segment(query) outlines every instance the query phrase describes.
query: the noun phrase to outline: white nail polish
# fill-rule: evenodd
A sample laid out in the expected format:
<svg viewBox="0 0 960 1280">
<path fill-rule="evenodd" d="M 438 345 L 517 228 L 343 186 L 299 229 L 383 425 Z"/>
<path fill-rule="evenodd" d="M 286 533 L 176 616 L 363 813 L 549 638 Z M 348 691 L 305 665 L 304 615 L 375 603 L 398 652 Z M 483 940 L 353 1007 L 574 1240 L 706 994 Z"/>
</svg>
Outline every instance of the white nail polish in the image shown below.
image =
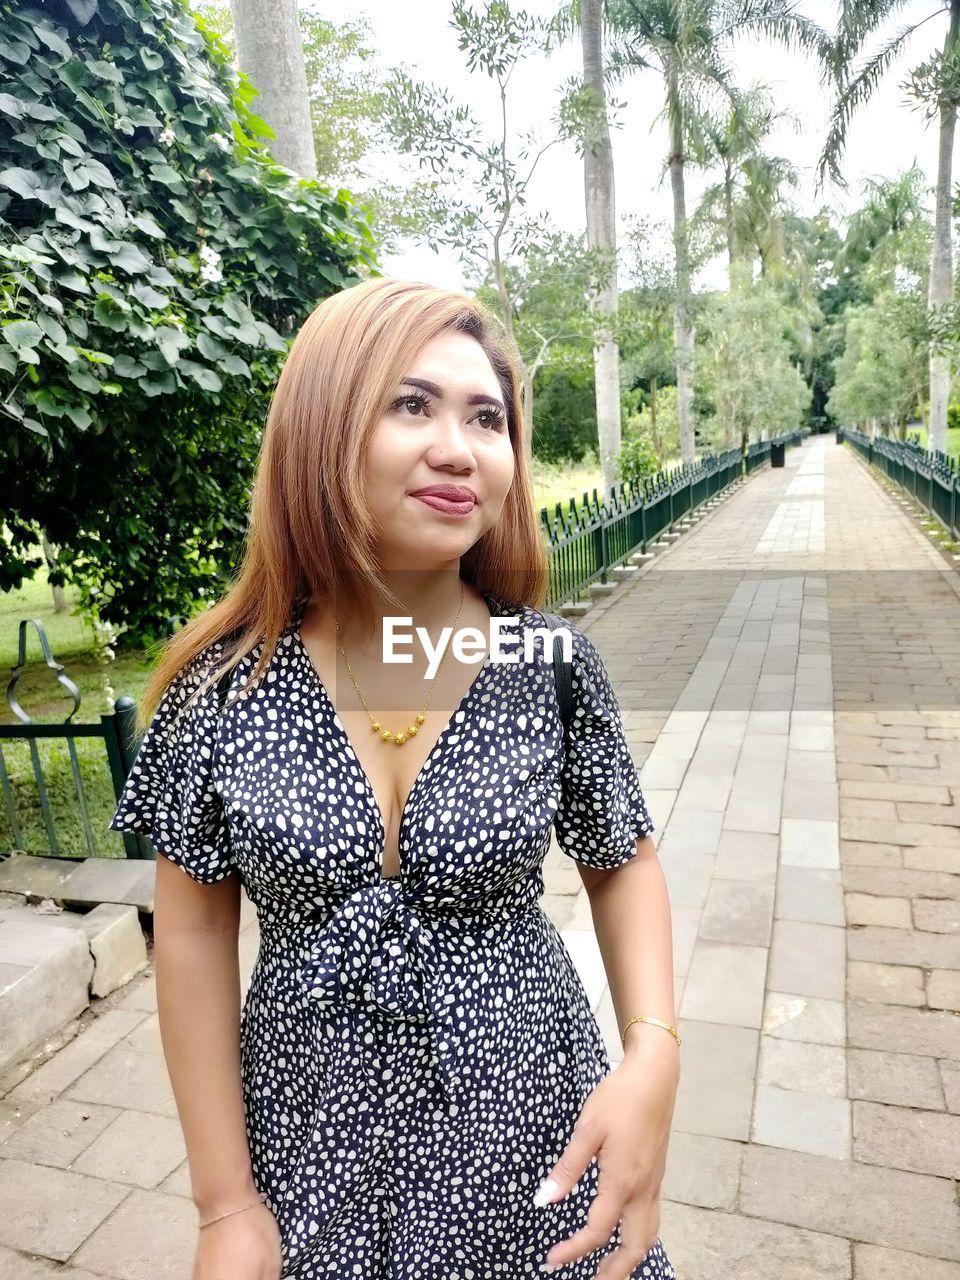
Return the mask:
<svg viewBox="0 0 960 1280">
<path fill-rule="evenodd" d="M 542 1207 L 549 1203 L 559 1188 L 558 1184 L 553 1178 L 546 1178 L 536 1192 L 533 1202 L 536 1207 Z"/>
</svg>

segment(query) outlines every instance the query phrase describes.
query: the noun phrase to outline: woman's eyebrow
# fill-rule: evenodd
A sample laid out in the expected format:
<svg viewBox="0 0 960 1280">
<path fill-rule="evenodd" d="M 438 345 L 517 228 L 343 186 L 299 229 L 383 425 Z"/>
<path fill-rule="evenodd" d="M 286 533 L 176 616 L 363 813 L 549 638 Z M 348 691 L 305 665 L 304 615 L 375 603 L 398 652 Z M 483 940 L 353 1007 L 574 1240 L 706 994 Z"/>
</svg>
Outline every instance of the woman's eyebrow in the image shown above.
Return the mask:
<svg viewBox="0 0 960 1280">
<path fill-rule="evenodd" d="M 424 379 L 411 376 L 401 378 L 402 385 L 411 385 L 423 390 L 439 398 L 444 397 L 441 388 L 434 382 Z M 506 407 L 498 397 L 489 395 L 485 393 L 473 393 L 467 397 L 467 404 L 493 404 L 497 406 L 506 414 Z"/>
</svg>

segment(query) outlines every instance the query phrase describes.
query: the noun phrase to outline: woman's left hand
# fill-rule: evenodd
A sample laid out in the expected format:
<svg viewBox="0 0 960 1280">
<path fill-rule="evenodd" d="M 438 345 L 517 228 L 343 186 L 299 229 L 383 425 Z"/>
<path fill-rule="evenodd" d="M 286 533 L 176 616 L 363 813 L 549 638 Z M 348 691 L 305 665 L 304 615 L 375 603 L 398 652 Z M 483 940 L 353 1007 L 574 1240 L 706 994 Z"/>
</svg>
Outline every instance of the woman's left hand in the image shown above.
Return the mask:
<svg viewBox="0 0 960 1280">
<path fill-rule="evenodd" d="M 571 1191 L 595 1155 L 599 1166 L 598 1187 L 583 1227 L 548 1250 L 545 1262 L 559 1268 L 607 1244 L 621 1220 L 620 1246 L 600 1264 L 596 1280 L 627 1280 L 657 1241 L 660 1215 L 659 1200 L 679 1075 L 679 1057 L 674 1050 L 648 1052 L 645 1048 L 627 1057 L 592 1090 L 585 1102 L 566 1148 L 548 1174 L 558 1187 L 545 1203 L 559 1201 Z"/>
</svg>

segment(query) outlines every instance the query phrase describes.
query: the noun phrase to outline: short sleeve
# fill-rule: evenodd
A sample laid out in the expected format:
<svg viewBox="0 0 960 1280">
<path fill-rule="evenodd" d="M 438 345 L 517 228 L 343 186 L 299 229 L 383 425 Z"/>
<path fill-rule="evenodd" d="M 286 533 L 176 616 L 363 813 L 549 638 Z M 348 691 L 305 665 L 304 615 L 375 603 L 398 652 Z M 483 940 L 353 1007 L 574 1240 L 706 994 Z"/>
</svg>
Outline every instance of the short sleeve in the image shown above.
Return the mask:
<svg viewBox="0 0 960 1280">
<path fill-rule="evenodd" d="M 203 691 L 186 710 L 182 710 L 209 673 L 209 665 L 196 659 L 169 684 L 143 737 L 108 829 L 146 835 L 155 848 L 199 883 L 212 884 L 225 878 L 232 870 L 232 850 L 221 800 L 213 785 L 212 770 L 220 712 L 215 686 Z"/>
<path fill-rule="evenodd" d="M 636 853 L 636 840 L 654 831 L 625 735 L 619 705 L 603 661 L 591 639 L 574 624 L 568 624 L 572 635 L 573 707 L 561 777 L 561 798 L 554 822 L 560 849 L 578 862 L 599 870 L 612 869 L 629 861 Z"/>
</svg>

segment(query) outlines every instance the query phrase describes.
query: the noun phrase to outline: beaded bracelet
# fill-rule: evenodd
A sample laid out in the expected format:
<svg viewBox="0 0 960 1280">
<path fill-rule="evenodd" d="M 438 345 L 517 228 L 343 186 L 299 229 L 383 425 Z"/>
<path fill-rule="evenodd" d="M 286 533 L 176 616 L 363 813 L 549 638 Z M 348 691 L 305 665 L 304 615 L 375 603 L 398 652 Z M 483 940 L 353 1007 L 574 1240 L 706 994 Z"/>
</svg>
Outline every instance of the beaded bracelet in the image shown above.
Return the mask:
<svg viewBox="0 0 960 1280">
<path fill-rule="evenodd" d="M 654 1017 L 648 1016 L 636 1015 L 628 1019 L 621 1032 L 621 1041 L 625 1050 L 625 1034 L 630 1025 L 635 1022 L 648 1022 L 662 1027 L 675 1037 L 678 1047 L 681 1042 L 681 1038 L 675 1027 L 667 1022 Z"/>
<path fill-rule="evenodd" d="M 258 1201 L 254 1204 L 250 1204 L 234 1210 L 232 1210 L 203 1222 L 199 1223 L 199 1227 L 202 1228 L 233 1214 L 241 1212 L 253 1207 L 258 1207 L 260 1203 L 265 1203 L 268 1198 L 267 1193 L 260 1192 L 258 1195 Z"/>
</svg>

